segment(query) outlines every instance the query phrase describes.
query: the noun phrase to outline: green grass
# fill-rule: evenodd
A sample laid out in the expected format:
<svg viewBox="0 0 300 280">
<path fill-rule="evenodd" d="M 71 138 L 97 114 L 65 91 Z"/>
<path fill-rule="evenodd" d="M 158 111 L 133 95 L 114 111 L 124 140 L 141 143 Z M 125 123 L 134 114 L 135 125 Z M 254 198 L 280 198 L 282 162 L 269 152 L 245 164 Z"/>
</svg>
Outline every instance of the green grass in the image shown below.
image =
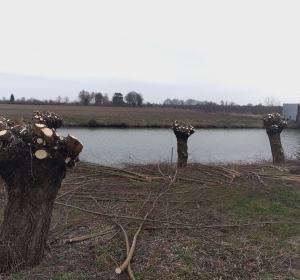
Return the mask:
<svg viewBox="0 0 300 280">
<path fill-rule="evenodd" d="M 253 218 L 262 217 L 267 217 L 273 219 L 300 219 L 300 190 L 294 186 L 274 185 L 264 189 L 264 192 L 256 191 L 251 192 L 248 196 L 236 202 L 234 206 L 234 211 L 236 218 L 245 219 L 249 217 Z"/>
</svg>

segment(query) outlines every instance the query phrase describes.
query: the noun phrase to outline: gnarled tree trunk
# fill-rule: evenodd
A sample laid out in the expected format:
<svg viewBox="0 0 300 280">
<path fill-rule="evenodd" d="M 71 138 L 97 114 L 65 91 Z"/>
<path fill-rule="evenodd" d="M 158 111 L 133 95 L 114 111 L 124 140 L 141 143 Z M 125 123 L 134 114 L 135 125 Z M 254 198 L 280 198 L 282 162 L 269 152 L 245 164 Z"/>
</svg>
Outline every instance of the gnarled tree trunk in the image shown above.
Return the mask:
<svg viewBox="0 0 300 280">
<path fill-rule="evenodd" d="M 195 131 L 194 127 L 188 124 L 184 123 L 180 123 L 177 121 L 175 121 L 172 128 L 175 135 L 177 139 L 177 144 L 178 162 L 177 167 L 185 167 L 187 166 L 188 154 L 188 148 L 187 143 L 189 136 L 195 132 Z"/>
<path fill-rule="evenodd" d="M 282 149 L 280 134 L 287 125 L 287 123 L 283 117 L 279 114 L 277 113 L 274 113 L 264 116 L 263 121 L 267 134 L 268 135 L 271 148 L 272 156 L 273 160 L 273 164 L 284 164 L 285 162 L 285 157 L 283 147 Z"/>
<path fill-rule="evenodd" d="M 0 135 L 0 174 L 5 182 L 6 188 L 8 195 L 8 201 L 4 213 L 4 219 L 0 236 L 0 272 L 5 272 L 11 270 L 18 270 L 26 266 L 33 266 L 39 262 L 42 258 L 48 235 L 51 219 L 53 204 L 63 179 L 66 174 L 66 168 L 74 166 L 83 147 L 79 141 L 74 137 L 69 135 L 68 138 L 60 137 L 54 129 L 58 127 L 61 120 L 57 115 L 47 112 L 41 113 L 36 111 L 33 118 L 39 114 L 39 124 L 36 120 L 31 126 L 30 124 L 17 126 L 8 120 L 0 117 L 1 131 L 5 137 Z M 47 126 L 44 124 L 48 115 Z M 52 119 L 52 125 L 48 122 Z"/>
</svg>

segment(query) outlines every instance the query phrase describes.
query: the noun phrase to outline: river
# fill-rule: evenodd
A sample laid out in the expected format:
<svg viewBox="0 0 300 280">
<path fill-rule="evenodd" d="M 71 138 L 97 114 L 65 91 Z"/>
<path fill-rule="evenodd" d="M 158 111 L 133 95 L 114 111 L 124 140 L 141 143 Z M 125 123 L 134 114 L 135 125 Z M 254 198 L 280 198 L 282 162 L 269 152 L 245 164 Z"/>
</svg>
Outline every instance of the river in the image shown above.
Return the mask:
<svg viewBox="0 0 300 280">
<path fill-rule="evenodd" d="M 160 162 L 165 161 L 171 162 L 173 149 L 173 162 L 177 162 L 177 143 L 176 138 L 171 129 L 154 129 L 136 128 L 138 129 L 126 128 L 122 129 L 118 128 L 60 128 L 58 131 L 59 135 L 66 136 L 69 134 L 76 136 L 83 144 L 84 148 L 80 156 L 80 159 L 95 163 L 118 166 L 125 162 L 138 163 Z M 271 151 L 269 141 L 266 133 L 264 129 L 198 129 L 188 140 L 189 163 L 193 161 L 203 163 L 227 162 L 234 163 L 251 163 L 263 160 L 271 160 Z M 295 159 L 300 157 L 300 130 L 292 129 L 286 129 L 281 134 L 282 145 L 288 158 Z"/>
</svg>

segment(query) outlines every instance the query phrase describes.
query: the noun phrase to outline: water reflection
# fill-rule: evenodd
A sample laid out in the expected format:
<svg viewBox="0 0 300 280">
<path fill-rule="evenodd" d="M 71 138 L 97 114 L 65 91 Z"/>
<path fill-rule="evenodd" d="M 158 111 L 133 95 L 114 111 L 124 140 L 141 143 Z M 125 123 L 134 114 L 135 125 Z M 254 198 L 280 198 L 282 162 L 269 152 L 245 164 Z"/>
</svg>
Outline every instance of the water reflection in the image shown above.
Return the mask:
<svg viewBox="0 0 300 280">
<path fill-rule="evenodd" d="M 175 162 L 177 159 L 177 145 L 176 138 L 171 129 L 132 129 L 98 128 L 94 129 L 86 128 L 60 128 L 58 133 L 64 136 L 71 134 L 79 138 L 85 147 L 80 158 L 92 162 L 109 165 L 117 165 L 123 162 L 131 162 L 140 163 L 166 161 L 170 161 L 172 146 L 174 151 L 173 158 Z M 233 162 L 245 162 L 249 163 L 261 160 L 271 160 L 271 152 L 268 138 L 264 129 L 197 129 L 195 133 L 189 138 L 188 143 L 189 161 L 195 161 L 203 163 L 207 163 L 220 161 Z M 300 158 L 300 130 L 285 129 L 281 134 L 282 144 L 286 154 L 290 158 Z"/>
</svg>

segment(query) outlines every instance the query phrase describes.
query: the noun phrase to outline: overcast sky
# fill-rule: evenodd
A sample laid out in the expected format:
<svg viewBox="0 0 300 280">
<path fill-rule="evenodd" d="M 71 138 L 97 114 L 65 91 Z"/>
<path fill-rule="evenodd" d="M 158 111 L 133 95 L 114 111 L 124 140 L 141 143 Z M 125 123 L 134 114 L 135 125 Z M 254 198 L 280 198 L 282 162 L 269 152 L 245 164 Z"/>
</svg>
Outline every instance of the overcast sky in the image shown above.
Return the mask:
<svg viewBox="0 0 300 280">
<path fill-rule="evenodd" d="M 213 101 L 218 103 L 222 100 L 242 104 L 250 103 L 254 104 L 263 103 L 267 96 L 275 96 L 283 103 L 300 103 L 300 0 L 282 0 L 154 0 L 149 1 L 137 0 L 37 0 L 1 1 L 0 8 L 0 98 L 4 97 L 8 98 L 12 92 L 16 98 L 56 99 L 58 95 L 75 100 L 82 89 L 106 93 L 111 97 L 115 91 L 125 95 L 132 90 L 142 94 L 146 102 L 162 103 L 166 98 L 190 99 Z"/>
</svg>

